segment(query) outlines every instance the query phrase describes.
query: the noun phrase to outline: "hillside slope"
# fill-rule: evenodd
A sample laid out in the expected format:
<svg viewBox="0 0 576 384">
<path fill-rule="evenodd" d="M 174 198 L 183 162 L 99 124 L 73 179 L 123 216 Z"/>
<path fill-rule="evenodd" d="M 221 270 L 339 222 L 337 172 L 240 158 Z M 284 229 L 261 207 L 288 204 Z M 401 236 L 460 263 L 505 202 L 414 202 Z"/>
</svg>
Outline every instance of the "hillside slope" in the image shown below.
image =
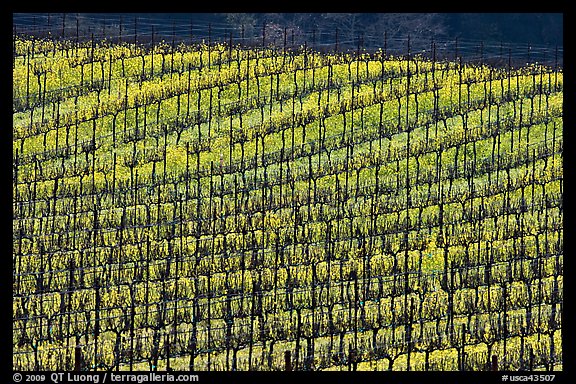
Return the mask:
<svg viewBox="0 0 576 384">
<path fill-rule="evenodd" d="M 13 73 L 13 369 L 70 370 L 76 365 L 96 369 L 256 370 L 284 369 L 284 351 L 291 351 L 293 369 L 345 369 L 354 362 L 358 369 L 429 370 L 483 370 L 494 353 L 504 369 L 561 366 L 561 326 L 563 273 L 562 72 L 535 65 L 519 68 L 498 68 L 414 57 L 398 58 L 377 54 L 321 54 L 308 50 L 248 49 L 223 45 L 179 46 L 160 44 L 151 49 L 132 45 L 84 44 L 17 39 Z M 82 362 L 75 360 L 75 347 L 81 347 Z"/>
</svg>

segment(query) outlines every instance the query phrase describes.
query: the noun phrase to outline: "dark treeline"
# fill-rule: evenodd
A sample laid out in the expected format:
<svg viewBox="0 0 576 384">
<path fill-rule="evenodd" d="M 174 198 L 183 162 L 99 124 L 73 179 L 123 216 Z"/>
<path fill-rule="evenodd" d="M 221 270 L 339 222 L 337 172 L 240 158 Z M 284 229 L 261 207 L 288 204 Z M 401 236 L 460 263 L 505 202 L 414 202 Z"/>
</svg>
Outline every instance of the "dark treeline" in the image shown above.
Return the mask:
<svg viewBox="0 0 576 384">
<path fill-rule="evenodd" d="M 316 37 L 320 42 L 323 33 L 338 30 L 342 41 L 353 40 L 361 35 L 381 37 L 385 33 L 391 38 L 399 38 L 407 35 L 444 40 L 481 40 L 487 43 L 526 44 L 556 46 L 563 46 L 563 18 L 561 13 L 200 13 L 196 14 L 184 13 L 127 13 L 105 14 L 75 13 L 66 15 L 70 23 L 79 18 L 83 21 L 81 27 L 92 26 L 96 32 L 98 26 L 115 21 L 116 26 L 122 17 L 126 23 L 137 17 L 143 21 L 137 29 L 142 32 L 154 25 L 159 30 L 166 30 L 174 24 L 178 27 L 185 23 L 192 22 L 203 28 L 212 23 L 214 36 L 224 33 L 224 29 L 243 30 L 245 36 L 257 36 L 261 34 L 262 25 L 267 24 L 272 35 L 275 29 L 282 30 L 286 28 L 294 33 L 296 38 L 303 34 L 307 35 L 315 30 L 319 33 Z M 14 14 L 14 25 L 19 27 L 31 26 L 35 24 L 60 26 L 63 14 L 52 14 L 52 21 L 49 14 Z M 180 27 L 176 33 L 185 33 Z"/>
<path fill-rule="evenodd" d="M 233 24 L 250 22 L 260 24 L 267 20 L 283 26 L 298 26 L 311 30 L 315 27 L 324 30 L 332 28 L 337 28 L 341 30 L 344 36 L 355 36 L 359 33 L 382 35 L 385 31 L 392 37 L 403 37 L 410 34 L 416 37 L 431 37 L 450 40 L 455 38 L 481 40 L 488 42 L 500 42 L 515 44 L 563 45 L 563 20 L 561 14 L 541 13 L 453 13 L 446 14 L 436 13 L 342 13 L 307 14 L 286 13 L 262 14 L 226 14 L 226 20 Z"/>
<path fill-rule="evenodd" d="M 516 44 L 537 44 L 563 46 L 563 19 L 562 14 L 554 13 L 488 13 L 484 14 L 462 13 L 456 13 L 445 16 L 449 32 L 453 36 L 460 36 L 464 38 L 489 41 L 501 41 Z"/>
<path fill-rule="evenodd" d="M 112 42 L 156 43 L 160 41 L 189 44 L 222 42 L 247 46 L 274 46 L 285 49 L 297 49 L 305 47 L 321 51 L 382 50 L 391 55 L 419 54 L 437 59 L 462 60 L 488 63 L 499 66 L 519 66 L 534 62 L 538 62 L 555 67 L 563 65 L 563 23 L 562 14 L 542 13 L 537 14 L 503 13 L 487 14 L 437 13 L 199 13 L 21 13 L 13 15 L 13 33 L 53 39 L 72 39 L 76 41 L 105 40 Z"/>
</svg>

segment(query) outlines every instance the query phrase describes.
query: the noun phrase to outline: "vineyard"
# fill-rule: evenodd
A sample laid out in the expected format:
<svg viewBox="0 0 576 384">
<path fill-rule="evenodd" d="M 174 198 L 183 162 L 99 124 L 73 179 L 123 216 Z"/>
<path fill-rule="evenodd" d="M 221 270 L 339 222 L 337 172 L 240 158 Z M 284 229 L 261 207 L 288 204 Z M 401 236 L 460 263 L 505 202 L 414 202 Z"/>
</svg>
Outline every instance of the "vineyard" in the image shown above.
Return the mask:
<svg viewBox="0 0 576 384">
<path fill-rule="evenodd" d="M 494 356 L 502 370 L 562 370 L 563 256 L 563 69 L 539 63 L 498 66 L 412 54 L 409 40 L 405 56 L 380 51 L 320 52 L 305 46 L 293 50 L 275 46 L 249 47 L 221 42 L 186 44 L 58 40 L 14 36 L 13 82 L 13 370 L 284 370 L 288 362 L 292 370 L 489 370 Z"/>
</svg>

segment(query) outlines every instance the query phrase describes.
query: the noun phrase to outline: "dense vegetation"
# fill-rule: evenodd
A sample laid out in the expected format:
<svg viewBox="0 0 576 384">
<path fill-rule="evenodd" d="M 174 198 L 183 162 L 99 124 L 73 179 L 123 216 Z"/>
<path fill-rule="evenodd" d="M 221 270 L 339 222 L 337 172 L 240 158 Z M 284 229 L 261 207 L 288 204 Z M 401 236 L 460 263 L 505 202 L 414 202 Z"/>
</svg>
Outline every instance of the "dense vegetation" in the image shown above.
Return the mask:
<svg viewBox="0 0 576 384">
<path fill-rule="evenodd" d="M 318 53 L 309 49 L 245 48 L 225 44 L 144 46 L 15 38 L 13 69 L 13 368 L 25 370 L 114 369 L 283 370 L 285 351 L 291 351 L 294 369 L 485 370 L 494 354 L 504 369 L 558 369 L 562 364 L 561 324 L 563 299 L 562 128 L 563 75 L 560 69 L 537 65 L 501 68 L 414 56 L 392 57 L 381 52 Z"/>
</svg>

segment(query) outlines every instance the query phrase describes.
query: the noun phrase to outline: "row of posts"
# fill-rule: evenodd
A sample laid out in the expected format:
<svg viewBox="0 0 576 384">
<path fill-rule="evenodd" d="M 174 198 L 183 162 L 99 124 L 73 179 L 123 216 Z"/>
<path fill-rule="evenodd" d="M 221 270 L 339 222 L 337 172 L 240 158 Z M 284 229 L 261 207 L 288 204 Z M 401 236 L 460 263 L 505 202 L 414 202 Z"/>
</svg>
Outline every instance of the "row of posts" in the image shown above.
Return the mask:
<svg viewBox="0 0 576 384">
<path fill-rule="evenodd" d="M 359 361 L 358 355 L 356 349 L 349 347 L 348 371 L 357 371 L 357 368 Z M 81 346 L 77 345 L 75 348 L 75 356 L 74 371 L 80 371 L 84 369 L 84 366 Z M 287 349 L 284 353 L 284 371 L 293 371 L 291 351 Z M 490 363 L 490 371 L 498 371 L 498 359 L 497 355 L 492 355 Z"/>
</svg>

